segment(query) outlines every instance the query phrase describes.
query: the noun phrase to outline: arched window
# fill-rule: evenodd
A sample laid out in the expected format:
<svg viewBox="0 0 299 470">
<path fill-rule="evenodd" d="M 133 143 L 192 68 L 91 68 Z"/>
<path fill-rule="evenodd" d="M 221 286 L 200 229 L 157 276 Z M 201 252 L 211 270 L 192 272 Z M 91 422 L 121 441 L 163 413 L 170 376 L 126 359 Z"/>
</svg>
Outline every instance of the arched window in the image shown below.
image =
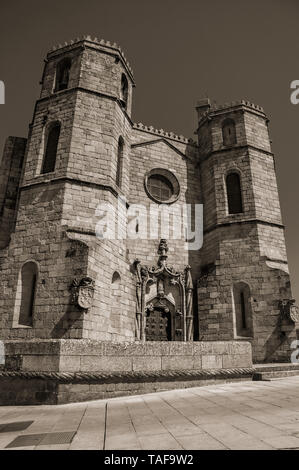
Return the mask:
<svg viewBox="0 0 299 470">
<path fill-rule="evenodd" d="M 34 301 L 35 301 L 36 286 L 38 274 L 37 264 L 31 261 L 24 264 L 21 270 L 18 286 L 17 292 L 18 310 L 18 315 L 17 324 L 24 326 L 33 326 Z"/>
<path fill-rule="evenodd" d="M 128 82 L 126 77 L 125 74 L 122 74 L 121 81 L 121 99 L 123 103 L 124 108 L 127 109 L 128 95 Z"/>
<path fill-rule="evenodd" d="M 42 174 L 51 172 L 55 169 L 57 149 L 60 133 L 60 124 L 55 122 L 49 129 L 43 163 L 41 172 Z"/>
<path fill-rule="evenodd" d="M 55 87 L 54 92 L 60 91 L 68 88 L 69 79 L 69 75 L 71 66 L 71 59 L 69 58 L 65 58 L 58 63 L 56 69 L 56 76 Z"/>
<path fill-rule="evenodd" d="M 112 278 L 111 287 L 111 292 L 114 297 L 117 296 L 121 295 L 120 287 L 121 281 L 121 277 L 120 275 L 116 270 L 113 274 Z"/>
<path fill-rule="evenodd" d="M 120 283 L 121 279 L 120 275 L 116 270 L 113 274 L 112 279 L 112 286 L 114 287 L 118 287 Z"/>
<path fill-rule="evenodd" d="M 235 322 L 235 330 L 237 336 L 252 336 L 253 332 L 252 327 L 252 314 L 250 302 L 250 289 L 249 285 L 243 282 L 238 283 L 234 284 L 233 291 L 234 302 Z"/>
<path fill-rule="evenodd" d="M 122 184 L 123 163 L 123 157 L 124 145 L 124 141 L 122 137 L 119 137 L 118 144 L 117 164 L 116 177 L 116 183 L 119 188 L 121 188 Z"/>
<path fill-rule="evenodd" d="M 232 172 L 227 175 L 226 180 L 226 186 L 228 206 L 228 210 L 229 214 L 235 214 L 242 213 L 243 211 L 242 195 L 240 177 L 237 172 Z"/>
<path fill-rule="evenodd" d="M 223 122 L 222 127 L 222 129 L 223 145 L 228 146 L 236 144 L 237 140 L 236 139 L 236 133 L 235 122 L 231 119 L 227 119 Z"/>
</svg>

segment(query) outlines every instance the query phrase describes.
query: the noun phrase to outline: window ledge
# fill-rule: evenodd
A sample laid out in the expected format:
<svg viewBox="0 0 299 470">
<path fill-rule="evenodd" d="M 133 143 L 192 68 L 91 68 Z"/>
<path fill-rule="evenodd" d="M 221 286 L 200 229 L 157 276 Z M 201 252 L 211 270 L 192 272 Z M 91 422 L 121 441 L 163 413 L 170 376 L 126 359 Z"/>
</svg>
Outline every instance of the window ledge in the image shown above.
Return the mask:
<svg viewBox="0 0 299 470">
<path fill-rule="evenodd" d="M 46 173 L 40 173 L 35 175 L 34 178 L 39 178 L 41 179 L 43 183 L 48 182 L 50 182 L 53 178 L 56 172 L 54 171 Z"/>
<path fill-rule="evenodd" d="M 34 326 L 30 326 L 24 325 L 16 324 L 11 326 L 13 327 L 11 328 L 16 329 L 32 329 L 33 327 Z"/>
<path fill-rule="evenodd" d="M 253 336 L 236 336 L 235 335 L 234 340 L 252 340 L 254 339 Z"/>
</svg>

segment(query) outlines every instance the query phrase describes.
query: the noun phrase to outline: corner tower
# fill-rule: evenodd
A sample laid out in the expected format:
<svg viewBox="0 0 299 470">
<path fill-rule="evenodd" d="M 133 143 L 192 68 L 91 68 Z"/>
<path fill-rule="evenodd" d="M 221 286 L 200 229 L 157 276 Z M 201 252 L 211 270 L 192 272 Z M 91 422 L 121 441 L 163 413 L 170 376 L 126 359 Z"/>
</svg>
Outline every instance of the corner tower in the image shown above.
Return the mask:
<svg viewBox="0 0 299 470">
<path fill-rule="evenodd" d="M 291 306 L 292 302 L 284 235 L 284 227 L 282 223 L 275 172 L 274 157 L 271 151 L 268 130 L 268 120 L 261 107 L 242 101 L 220 106 L 211 107 L 208 100 L 201 100 L 197 108 L 199 119 L 198 134 L 202 196 L 204 207 L 204 241 L 201 253 L 201 274 L 198 284 L 198 298 L 201 338 L 205 340 L 219 340 L 242 339 L 252 341 L 254 361 L 290 361 L 291 343 L 296 337 L 296 323 L 281 308 L 283 302 Z"/>
<path fill-rule="evenodd" d="M 24 177 L 26 182 L 43 174 L 43 164 L 48 136 L 53 124 L 59 124 L 61 128 L 55 166 L 47 177 L 49 179 L 63 176 L 74 177 L 82 176 L 97 183 L 115 184 L 117 169 L 117 152 L 119 136 L 126 138 L 126 123 L 130 122 L 132 102 L 132 89 L 134 85 L 132 71 L 120 48 L 105 41 L 93 40 L 89 36 L 53 49 L 47 56 L 41 83 L 42 87 L 40 98 L 36 104 L 31 130 L 31 140 Z"/>
<path fill-rule="evenodd" d="M 125 240 L 99 240 L 96 236 L 96 227 L 99 219 L 97 210 L 100 205 L 107 204 L 112 214 L 117 212 L 118 196 L 127 197 L 129 184 L 129 156 L 131 121 L 132 91 L 134 84 L 132 71 L 120 48 L 115 44 L 86 37 L 56 47 L 47 55 L 41 85 L 41 94 L 36 104 L 29 134 L 19 193 L 15 231 L 5 254 L 0 285 L 1 311 L 0 334 L 2 338 L 89 338 L 103 340 L 119 340 L 134 339 L 134 290 L 127 260 Z M 72 283 L 86 282 L 95 284 L 93 306 L 88 311 L 79 309 L 71 300 L 72 295 L 71 288 Z M 114 279 L 118 279 L 118 289 L 111 288 Z"/>
</svg>

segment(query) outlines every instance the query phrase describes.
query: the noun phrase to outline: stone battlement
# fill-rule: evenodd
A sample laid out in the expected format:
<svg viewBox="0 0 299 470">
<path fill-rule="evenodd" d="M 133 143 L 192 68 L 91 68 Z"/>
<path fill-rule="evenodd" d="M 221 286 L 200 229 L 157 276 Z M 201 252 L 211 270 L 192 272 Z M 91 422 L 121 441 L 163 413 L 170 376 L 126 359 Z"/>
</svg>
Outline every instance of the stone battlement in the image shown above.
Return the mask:
<svg viewBox="0 0 299 470">
<path fill-rule="evenodd" d="M 225 103 L 222 104 L 214 103 L 210 105 L 209 109 L 202 113 L 200 117 L 200 122 L 204 120 L 208 115 L 226 110 L 230 110 L 230 109 L 243 107 L 253 110 L 266 117 L 264 110 L 261 106 L 255 104 L 250 102 L 251 101 L 243 100 L 244 99 Z"/>
<path fill-rule="evenodd" d="M 240 106 L 244 106 L 255 109 L 256 110 L 264 113 L 264 111 L 262 107 L 260 106 L 245 100 L 239 100 L 235 101 L 229 102 L 222 104 L 213 104 L 210 109 L 212 111 L 218 111 L 218 110 L 230 108 Z"/>
<path fill-rule="evenodd" d="M 133 125 L 133 129 L 144 131 L 153 134 L 171 139 L 178 141 L 182 143 L 190 143 L 196 146 L 196 142 L 191 138 L 187 138 L 182 135 L 176 135 L 175 133 L 168 131 L 163 130 L 165 129 L 157 129 L 152 126 L 147 126 L 142 123 L 134 123 Z"/>
<path fill-rule="evenodd" d="M 92 39 L 90 35 L 85 35 L 80 38 L 73 39 L 63 44 L 54 45 L 51 49 L 47 56 L 47 58 L 51 57 L 57 53 L 61 53 L 71 49 L 76 45 L 82 43 L 82 45 L 91 45 L 100 49 L 101 50 L 106 49 L 117 52 L 121 58 L 130 74 L 132 79 L 134 75 L 131 67 L 121 48 L 117 43 L 113 43 L 109 41 L 102 39 L 94 38 Z"/>
</svg>

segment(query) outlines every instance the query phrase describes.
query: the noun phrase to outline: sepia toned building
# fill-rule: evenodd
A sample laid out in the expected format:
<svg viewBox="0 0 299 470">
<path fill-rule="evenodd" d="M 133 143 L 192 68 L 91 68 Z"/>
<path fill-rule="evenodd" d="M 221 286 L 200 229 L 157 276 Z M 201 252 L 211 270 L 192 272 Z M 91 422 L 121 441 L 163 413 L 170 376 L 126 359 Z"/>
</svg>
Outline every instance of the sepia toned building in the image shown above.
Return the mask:
<svg viewBox="0 0 299 470">
<path fill-rule="evenodd" d="M 50 371 L 57 370 L 92 370 L 91 358 L 83 366 L 82 357 L 91 343 L 96 350 L 97 364 L 93 370 L 150 370 L 147 354 L 151 355 L 152 369 L 183 369 L 226 369 L 251 365 L 251 348 L 253 362 L 290 362 L 291 342 L 296 339 L 297 311 L 292 297 L 273 155 L 269 138 L 267 117 L 261 107 L 242 100 L 223 105 L 211 105 L 207 98 L 197 102 L 197 141 L 131 121 L 134 85 L 133 73 L 121 49 L 116 45 L 87 36 L 54 49 L 47 54 L 41 84 L 41 94 L 36 103 L 28 138 L 9 137 L 5 145 L 0 174 L 0 338 L 8 346 L 6 369 Z M 152 238 L 141 214 L 129 224 L 135 234 L 126 237 L 127 213 L 138 204 L 148 213 L 155 208 L 175 207 L 183 212 L 184 207 L 203 207 L 203 243 L 194 250 L 184 229 L 179 235 L 172 226 L 168 237 L 162 236 L 163 216 L 158 219 L 157 236 Z M 141 357 L 137 368 L 130 362 L 126 366 L 127 353 L 115 353 L 114 362 L 107 362 L 107 348 L 125 348 L 128 343 L 143 346 L 150 341 L 151 353 L 131 353 Z M 115 236 L 107 237 L 100 233 L 104 207 L 108 208 L 108 226 L 116 227 Z M 167 342 L 168 359 L 163 367 L 163 348 Z M 77 349 L 75 355 L 63 353 L 68 347 Z M 197 353 L 201 358 L 200 366 L 194 359 Z M 206 357 L 199 345 L 206 345 Z"/>
</svg>

